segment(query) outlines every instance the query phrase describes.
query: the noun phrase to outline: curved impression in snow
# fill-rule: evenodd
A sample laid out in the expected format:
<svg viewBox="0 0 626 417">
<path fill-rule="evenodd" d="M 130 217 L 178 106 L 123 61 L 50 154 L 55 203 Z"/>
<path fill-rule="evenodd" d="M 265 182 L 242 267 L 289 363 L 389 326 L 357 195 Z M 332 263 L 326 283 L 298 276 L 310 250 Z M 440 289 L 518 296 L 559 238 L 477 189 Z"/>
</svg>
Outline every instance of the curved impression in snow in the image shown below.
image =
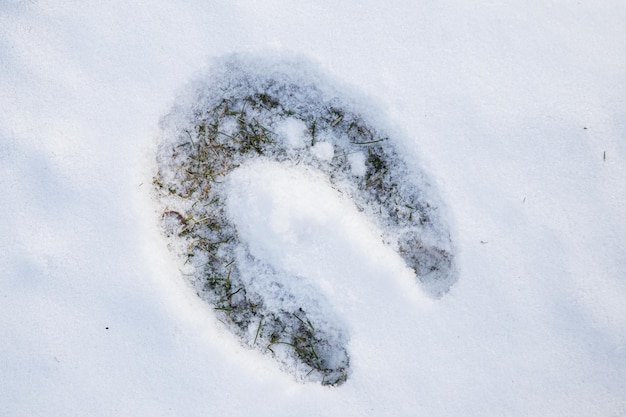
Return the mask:
<svg viewBox="0 0 626 417">
<path fill-rule="evenodd" d="M 384 241 L 393 247 L 415 273 L 419 285 L 434 298 L 444 295 L 456 281 L 449 235 L 438 214 L 432 191 L 421 173 L 411 172 L 394 147 L 391 139 L 344 101 L 305 64 L 285 61 L 271 63 L 231 56 L 215 65 L 208 78 L 197 82 L 163 121 L 163 134 L 158 153 L 158 172 L 154 182 L 165 209 L 163 217 L 164 229 L 170 237 L 170 246 L 185 257 L 192 270 L 190 277 L 200 296 L 212 303 L 221 320 L 246 344 L 270 353 L 299 379 L 333 385 L 344 383 L 349 375 L 348 336 L 329 303 L 302 279 L 292 277 L 252 255 L 229 218 L 225 202 L 224 178 L 235 168 L 258 157 L 288 165 L 301 164 L 327 175 L 333 187 L 352 198 L 355 205 L 381 228 Z M 294 285 L 303 287 L 294 292 Z"/>
</svg>

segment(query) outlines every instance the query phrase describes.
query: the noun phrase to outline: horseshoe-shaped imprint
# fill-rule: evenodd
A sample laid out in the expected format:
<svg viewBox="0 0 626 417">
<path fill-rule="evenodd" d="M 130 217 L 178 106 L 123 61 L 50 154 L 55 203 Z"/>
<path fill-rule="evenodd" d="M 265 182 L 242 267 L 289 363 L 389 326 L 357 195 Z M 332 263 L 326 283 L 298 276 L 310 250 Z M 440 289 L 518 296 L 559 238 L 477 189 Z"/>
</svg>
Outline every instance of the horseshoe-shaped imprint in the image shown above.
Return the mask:
<svg viewBox="0 0 626 417">
<path fill-rule="evenodd" d="M 158 170 L 154 182 L 164 209 L 163 224 L 171 248 L 185 259 L 190 280 L 201 297 L 212 304 L 221 321 L 246 344 L 271 354 L 300 380 L 335 385 L 345 382 L 349 374 L 348 335 L 329 303 L 302 277 L 293 277 L 254 257 L 230 220 L 226 202 L 225 178 L 234 169 L 255 159 L 264 158 L 289 166 L 299 164 L 324 173 L 335 188 L 345 195 L 383 231 L 383 240 L 394 248 L 415 272 L 419 284 L 430 296 L 439 297 L 447 292 L 456 280 L 450 237 L 437 211 L 437 202 L 423 174 L 410 171 L 385 133 L 369 122 L 317 73 L 307 62 L 283 60 L 276 62 L 231 55 L 216 63 L 208 77 L 196 82 L 162 121 L 162 135 L 157 156 Z M 306 291 L 294 291 L 294 286 L 305 287 Z M 296 296 L 295 292 L 309 294 L 305 298 Z"/>
</svg>

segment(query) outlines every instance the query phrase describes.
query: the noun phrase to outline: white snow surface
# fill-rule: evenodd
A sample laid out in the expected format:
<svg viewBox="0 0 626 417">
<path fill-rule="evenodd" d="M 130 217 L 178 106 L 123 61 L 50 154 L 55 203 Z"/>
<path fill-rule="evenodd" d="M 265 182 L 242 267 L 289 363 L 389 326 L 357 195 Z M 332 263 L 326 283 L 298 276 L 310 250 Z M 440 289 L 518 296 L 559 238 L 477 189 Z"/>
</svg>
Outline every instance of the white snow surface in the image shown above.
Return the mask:
<svg viewBox="0 0 626 417">
<path fill-rule="evenodd" d="M 447 1 L 419 3 L 403 0 L 386 2 L 270 1 L 95 2 L 6 0 L 0 4 L 0 316 L 0 416 L 203 416 L 207 415 L 460 416 L 618 416 L 626 414 L 626 43 L 626 3 L 619 1 Z M 314 60 L 333 78 L 348 84 L 385 112 L 403 142 L 395 144 L 409 164 L 428 173 L 443 198 L 455 248 L 459 279 L 448 294 L 437 301 L 423 295 L 399 256 L 378 239 L 378 231 L 319 177 L 271 162 L 242 167 L 230 178 L 231 213 L 254 252 L 312 281 L 350 332 L 351 378 L 338 388 L 298 383 L 267 356 L 241 346 L 183 278 L 179 262 L 170 254 L 158 226 L 160 213 L 150 191 L 160 118 L 170 110 L 179 91 L 215 57 L 236 51 L 272 56 L 303 55 Z M 298 143 L 298 126 L 286 126 L 295 147 Z"/>
</svg>

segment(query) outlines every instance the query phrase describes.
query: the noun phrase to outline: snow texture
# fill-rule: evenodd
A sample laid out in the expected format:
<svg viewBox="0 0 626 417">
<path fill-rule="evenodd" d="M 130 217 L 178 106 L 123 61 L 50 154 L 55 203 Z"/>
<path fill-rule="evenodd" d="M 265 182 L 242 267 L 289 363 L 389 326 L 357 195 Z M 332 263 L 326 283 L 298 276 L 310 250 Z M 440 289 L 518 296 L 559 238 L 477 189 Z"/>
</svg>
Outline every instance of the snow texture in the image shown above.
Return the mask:
<svg viewBox="0 0 626 417">
<path fill-rule="evenodd" d="M 138 1 L 4 0 L 0 6 L 0 416 L 382 416 L 626 416 L 626 186 L 626 3 L 622 1 L 406 1 L 375 2 L 214 0 Z M 245 348 L 181 275 L 180 262 L 168 249 L 161 234 L 162 211 L 155 211 L 151 181 L 157 169 L 154 158 L 161 117 L 170 111 L 185 84 L 207 73 L 206 63 L 235 51 L 276 60 L 299 54 L 316 62 L 322 73 L 356 90 L 341 97 L 368 122 L 388 133 L 408 170 L 425 173 L 444 204 L 437 210 L 450 228 L 458 280 L 441 299 L 425 296 L 411 269 L 392 247 L 381 242 L 381 227 L 313 169 L 260 160 L 233 171 L 227 191 L 233 221 L 255 257 L 314 286 L 315 301 L 347 339 L 350 370 L 346 383 L 334 388 L 294 381 L 268 354 Z M 283 126 L 293 148 L 306 147 L 306 125 L 295 123 Z M 263 204 L 243 213 L 238 202 Z M 307 190 L 326 191 L 315 199 Z M 172 213 L 172 228 L 181 223 Z"/>
<path fill-rule="evenodd" d="M 264 233 L 242 239 L 237 224 L 259 229 L 274 226 L 273 234 L 281 235 L 289 232 L 279 229 L 285 215 L 281 212 L 268 223 L 262 216 L 251 220 L 250 209 L 272 212 L 271 188 L 279 187 L 283 192 L 278 198 L 294 201 L 294 208 L 298 207 L 296 196 L 285 195 L 284 190 L 296 190 L 279 181 L 289 177 L 289 170 L 272 169 L 275 175 L 253 188 L 242 185 L 266 170 L 257 161 L 273 161 L 300 171 L 304 178 L 312 176 L 311 170 L 325 175 L 326 182 L 310 189 L 308 199 L 332 200 L 324 191 L 327 186 L 348 198 L 380 228 L 383 241 L 390 242 L 413 270 L 422 285 L 432 296 L 441 297 L 456 280 L 449 234 L 437 213 L 438 205 L 423 175 L 411 174 L 393 146 L 393 140 L 344 103 L 339 94 L 328 86 L 316 86 L 325 78 L 311 68 L 312 63 L 285 59 L 274 62 L 253 57 L 232 56 L 218 62 L 205 77 L 193 84 L 194 90 L 184 95 L 163 122 L 164 136 L 159 148 L 159 171 L 154 181 L 162 200 L 166 233 L 174 239 L 180 239 L 185 243 L 172 242 L 184 264 L 193 268 L 191 281 L 246 344 L 269 351 L 283 363 L 302 362 L 295 373 L 299 379 L 311 379 L 334 385 L 347 379 L 350 359 L 346 350 L 347 336 L 335 323 L 339 321 L 328 306 L 321 307 L 314 294 L 319 291 L 304 277 L 288 275 L 272 266 L 283 255 L 279 247 L 258 244 Z M 366 155 L 364 175 L 355 175 L 350 155 Z M 231 190 L 247 190 L 243 196 L 226 198 Z M 227 181 L 230 175 L 240 178 L 244 169 L 248 180 Z M 256 199 L 249 198 L 257 188 L 267 190 Z M 172 229 L 172 217 L 179 220 L 179 230 Z M 292 355 L 284 353 L 290 346 L 294 351 Z M 308 210 L 299 207 L 300 217 Z M 168 207 L 182 207 L 174 212 Z"/>
</svg>

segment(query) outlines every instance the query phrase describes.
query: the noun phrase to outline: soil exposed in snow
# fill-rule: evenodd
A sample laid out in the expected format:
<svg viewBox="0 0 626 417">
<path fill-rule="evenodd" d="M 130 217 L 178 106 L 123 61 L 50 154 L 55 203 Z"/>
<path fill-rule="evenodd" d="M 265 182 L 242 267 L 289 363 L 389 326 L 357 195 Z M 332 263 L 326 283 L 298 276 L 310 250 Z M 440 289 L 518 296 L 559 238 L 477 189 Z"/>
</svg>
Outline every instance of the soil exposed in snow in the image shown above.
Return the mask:
<svg viewBox="0 0 626 417">
<path fill-rule="evenodd" d="M 322 381 L 323 385 L 336 385 L 345 382 L 349 373 L 346 331 L 338 327 L 331 307 L 314 295 L 320 291 L 303 274 L 292 275 L 273 266 L 284 254 L 282 250 L 271 253 L 275 245 L 257 243 L 267 234 L 276 239 L 297 239 L 277 225 L 286 223 L 283 213 L 271 213 L 278 197 L 272 190 L 280 190 L 283 199 L 291 200 L 298 217 L 306 218 L 306 209 L 297 205 L 297 187 L 281 183 L 294 169 L 303 178 L 311 178 L 316 173 L 326 176 L 325 184 L 294 180 L 303 189 L 309 189 L 308 208 L 341 197 L 351 198 L 356 207 L 379 227 L 382 241 L 390 244 L 414 271 L 422 288 L 434 297 L 442 297 L 456 280 L 449 233 L 438 213 L 439 204 L 423 174 L 410 171 L 393 146 L 393 140 L 347 106 L 328 85 L 320 87 L 315 84 L 324 80 L 307 62 L 291 60 L 273 62 L 257 57 L 232 56 L 218 63 L 203 80 L 194 83 L 192 93 L 183 96 L 163 123 L 164 134 L 159 149 L 159 170 L 154 181 L 163 209 L 164 232 L 171 238 L 170 246 L 179 256 L 199 294 L 212 304 L 220 318 L 248 345 L 270 352 L 297 375 L 298 379 Z M 256 236 L 238 232 L 242 227 L 257 230 Z M 265 173 L 265 182 L 247 185 Z M 269 161 L 274 161 L 283 167 L 265 168 Z M 334 188 L 338 194 L 332 198 L 325 188 Z M 312 218 L 325 219 L 329 213 L 320 213 Z M 334 304 L 344 303 L 341 297 L 335 297 Z M 305 229 L 312 227 L 303 221 L 301 227 Z M 236 180 L 227 181 L 231 172 Z"/>
</svg>

